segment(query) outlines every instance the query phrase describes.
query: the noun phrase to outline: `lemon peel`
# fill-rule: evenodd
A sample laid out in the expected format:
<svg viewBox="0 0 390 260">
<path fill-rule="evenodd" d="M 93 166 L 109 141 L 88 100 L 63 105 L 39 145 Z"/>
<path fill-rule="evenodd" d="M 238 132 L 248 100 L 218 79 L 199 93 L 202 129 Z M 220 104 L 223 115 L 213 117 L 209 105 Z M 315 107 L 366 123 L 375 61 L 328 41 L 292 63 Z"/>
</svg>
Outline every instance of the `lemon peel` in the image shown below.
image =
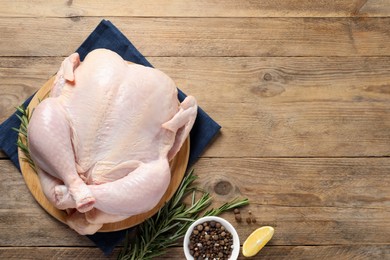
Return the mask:
<svg viewBox="0 0 390 260">
<path fill-rule="evenodd" d="M 271 239 L 274 233 L 274 228 L 270 226 L 264 226 L 257 229 L 251 233 L 245 241 L 242 248 L 242 252 L 245 257 L 251 257 L 257 254 Z"/>
</svg>

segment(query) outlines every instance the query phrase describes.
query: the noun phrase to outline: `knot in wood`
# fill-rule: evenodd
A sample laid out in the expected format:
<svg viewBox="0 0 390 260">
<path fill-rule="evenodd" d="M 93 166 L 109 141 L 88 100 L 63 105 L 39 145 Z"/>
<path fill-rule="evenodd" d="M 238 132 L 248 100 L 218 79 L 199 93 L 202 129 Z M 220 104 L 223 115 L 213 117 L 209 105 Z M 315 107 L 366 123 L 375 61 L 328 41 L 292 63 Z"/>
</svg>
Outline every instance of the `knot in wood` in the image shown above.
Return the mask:
<svg viewBox="0 0 390 260">
<path fill-rule="evenodd" d="M 263 77 L 263 78 L 265 81 L 269 81 L 272 80 L 272 75 L 269 73 L 265 73 Z"/>
<path fill-rule="evenodd" d="M 214 190 L 217 194 L 222 195 L 226 195 L 228 194 L 232 191 L 233 187 L 231 183 L 227 181 L 221 181 L 217 182 L 214 188 Z"/>
</svg>

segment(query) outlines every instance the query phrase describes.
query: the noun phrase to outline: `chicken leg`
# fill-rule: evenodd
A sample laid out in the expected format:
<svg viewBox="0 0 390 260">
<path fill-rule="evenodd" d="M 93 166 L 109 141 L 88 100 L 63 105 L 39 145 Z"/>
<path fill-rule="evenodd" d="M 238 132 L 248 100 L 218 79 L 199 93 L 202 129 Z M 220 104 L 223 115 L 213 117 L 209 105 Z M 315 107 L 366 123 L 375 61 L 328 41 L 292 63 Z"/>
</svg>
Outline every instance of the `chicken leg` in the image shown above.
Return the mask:
<svg viewBox="0 0 390 260">
<path fill-rule="evenodd" d="M 70 122 L 67 118 L 64 108 L 60 105 L 58 101 L 54 99 L 46 99 L 36 108 L 32 116 L 28 130 L 28 137 L 29 147 L 32 158 L 41 169 L 43 171 L 58 179 L 62 180 L 69 190 L 72 197 L 76 203 L 77 210 L 81 212 L 85 212 L 91 209 L 95 203 L 95 199 L 88 187 L 80 177 L 77 171 L 76 167 L 74 151 L 71 139 L 73 134 L 71 129 Z"/>
</svg>

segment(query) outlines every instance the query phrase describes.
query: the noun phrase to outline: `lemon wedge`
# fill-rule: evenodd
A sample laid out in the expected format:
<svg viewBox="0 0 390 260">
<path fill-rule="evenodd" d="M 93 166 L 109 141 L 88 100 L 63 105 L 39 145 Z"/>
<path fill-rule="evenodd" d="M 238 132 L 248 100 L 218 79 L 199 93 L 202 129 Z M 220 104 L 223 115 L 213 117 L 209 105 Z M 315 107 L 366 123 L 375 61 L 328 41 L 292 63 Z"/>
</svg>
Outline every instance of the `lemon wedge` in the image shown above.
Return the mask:
<svg viewBox="0 0 390 260">
<path fill-rule="evenodd" d="M 242 248 L 242 252 L 245 257 L 250 257 L 255 255 L 269 242 L 272 237 L 274 233 L 274 228 L 270 226 L 264 226 L 257 229 L 249 235 L 249 236 L 245 241 Z"/>
</svg>

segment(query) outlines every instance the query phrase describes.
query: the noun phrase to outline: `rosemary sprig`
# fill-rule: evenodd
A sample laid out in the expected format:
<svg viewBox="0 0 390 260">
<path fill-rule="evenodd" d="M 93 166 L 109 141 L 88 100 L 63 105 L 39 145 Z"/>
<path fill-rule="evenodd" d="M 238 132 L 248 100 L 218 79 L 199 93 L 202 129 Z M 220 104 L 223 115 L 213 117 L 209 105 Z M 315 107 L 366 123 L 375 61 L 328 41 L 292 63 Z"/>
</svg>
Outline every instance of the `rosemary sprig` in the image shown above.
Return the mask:
<svg viewBox="0 0 390 260">
<path fill-rule="evenodd" d="M 166 249 L 177 244 L 177 240 L 183 237 L 189 227 L 196 219 L 200 217 L 202 211 L 206 209 L 211 203 L 211 197 L 209 193 L 200 191 L 202 193 L 201 197 L 197 200 L 195 195 L 198 190 L 190 185 L 197 179 L 192 170 L 184 178 L 174 196 L 160 209 L 156 215 L 148 219 L 138 226 L 137 236 L 131 240 L 129 234 L 126 235 L 123 249 L 120 252 L 117 259 L 124 260 L 153 259 L 151 258 L 164 254 Z M 248 199 L 235 199 L 215 209 L 208 210 L 201 215 L 204 216 L 215 216 L 234 208 L 241 207 L 248 204 Z M 187 206 L 181 201 L 192 192 L 191 205 Z"/>
<path fill-rule="evenodd" d="M 18 128 L 11 128 L 14 130 L 19 133 L 18 138 L 16 145 L 20 148 L 24 155 L 22 159 L 26 161 L 34 171 L 36 173 L 36 169 L 33 161 L 30 155 L 27 143 L 27 129 L 31 116 L 31 114 L 28 108 L 26 108 L 22 105 L 18 107 L 17 106 L 17 111 L 16 115 L 19 119 L 21 123 L 20 127 Z"/>
</svg>

